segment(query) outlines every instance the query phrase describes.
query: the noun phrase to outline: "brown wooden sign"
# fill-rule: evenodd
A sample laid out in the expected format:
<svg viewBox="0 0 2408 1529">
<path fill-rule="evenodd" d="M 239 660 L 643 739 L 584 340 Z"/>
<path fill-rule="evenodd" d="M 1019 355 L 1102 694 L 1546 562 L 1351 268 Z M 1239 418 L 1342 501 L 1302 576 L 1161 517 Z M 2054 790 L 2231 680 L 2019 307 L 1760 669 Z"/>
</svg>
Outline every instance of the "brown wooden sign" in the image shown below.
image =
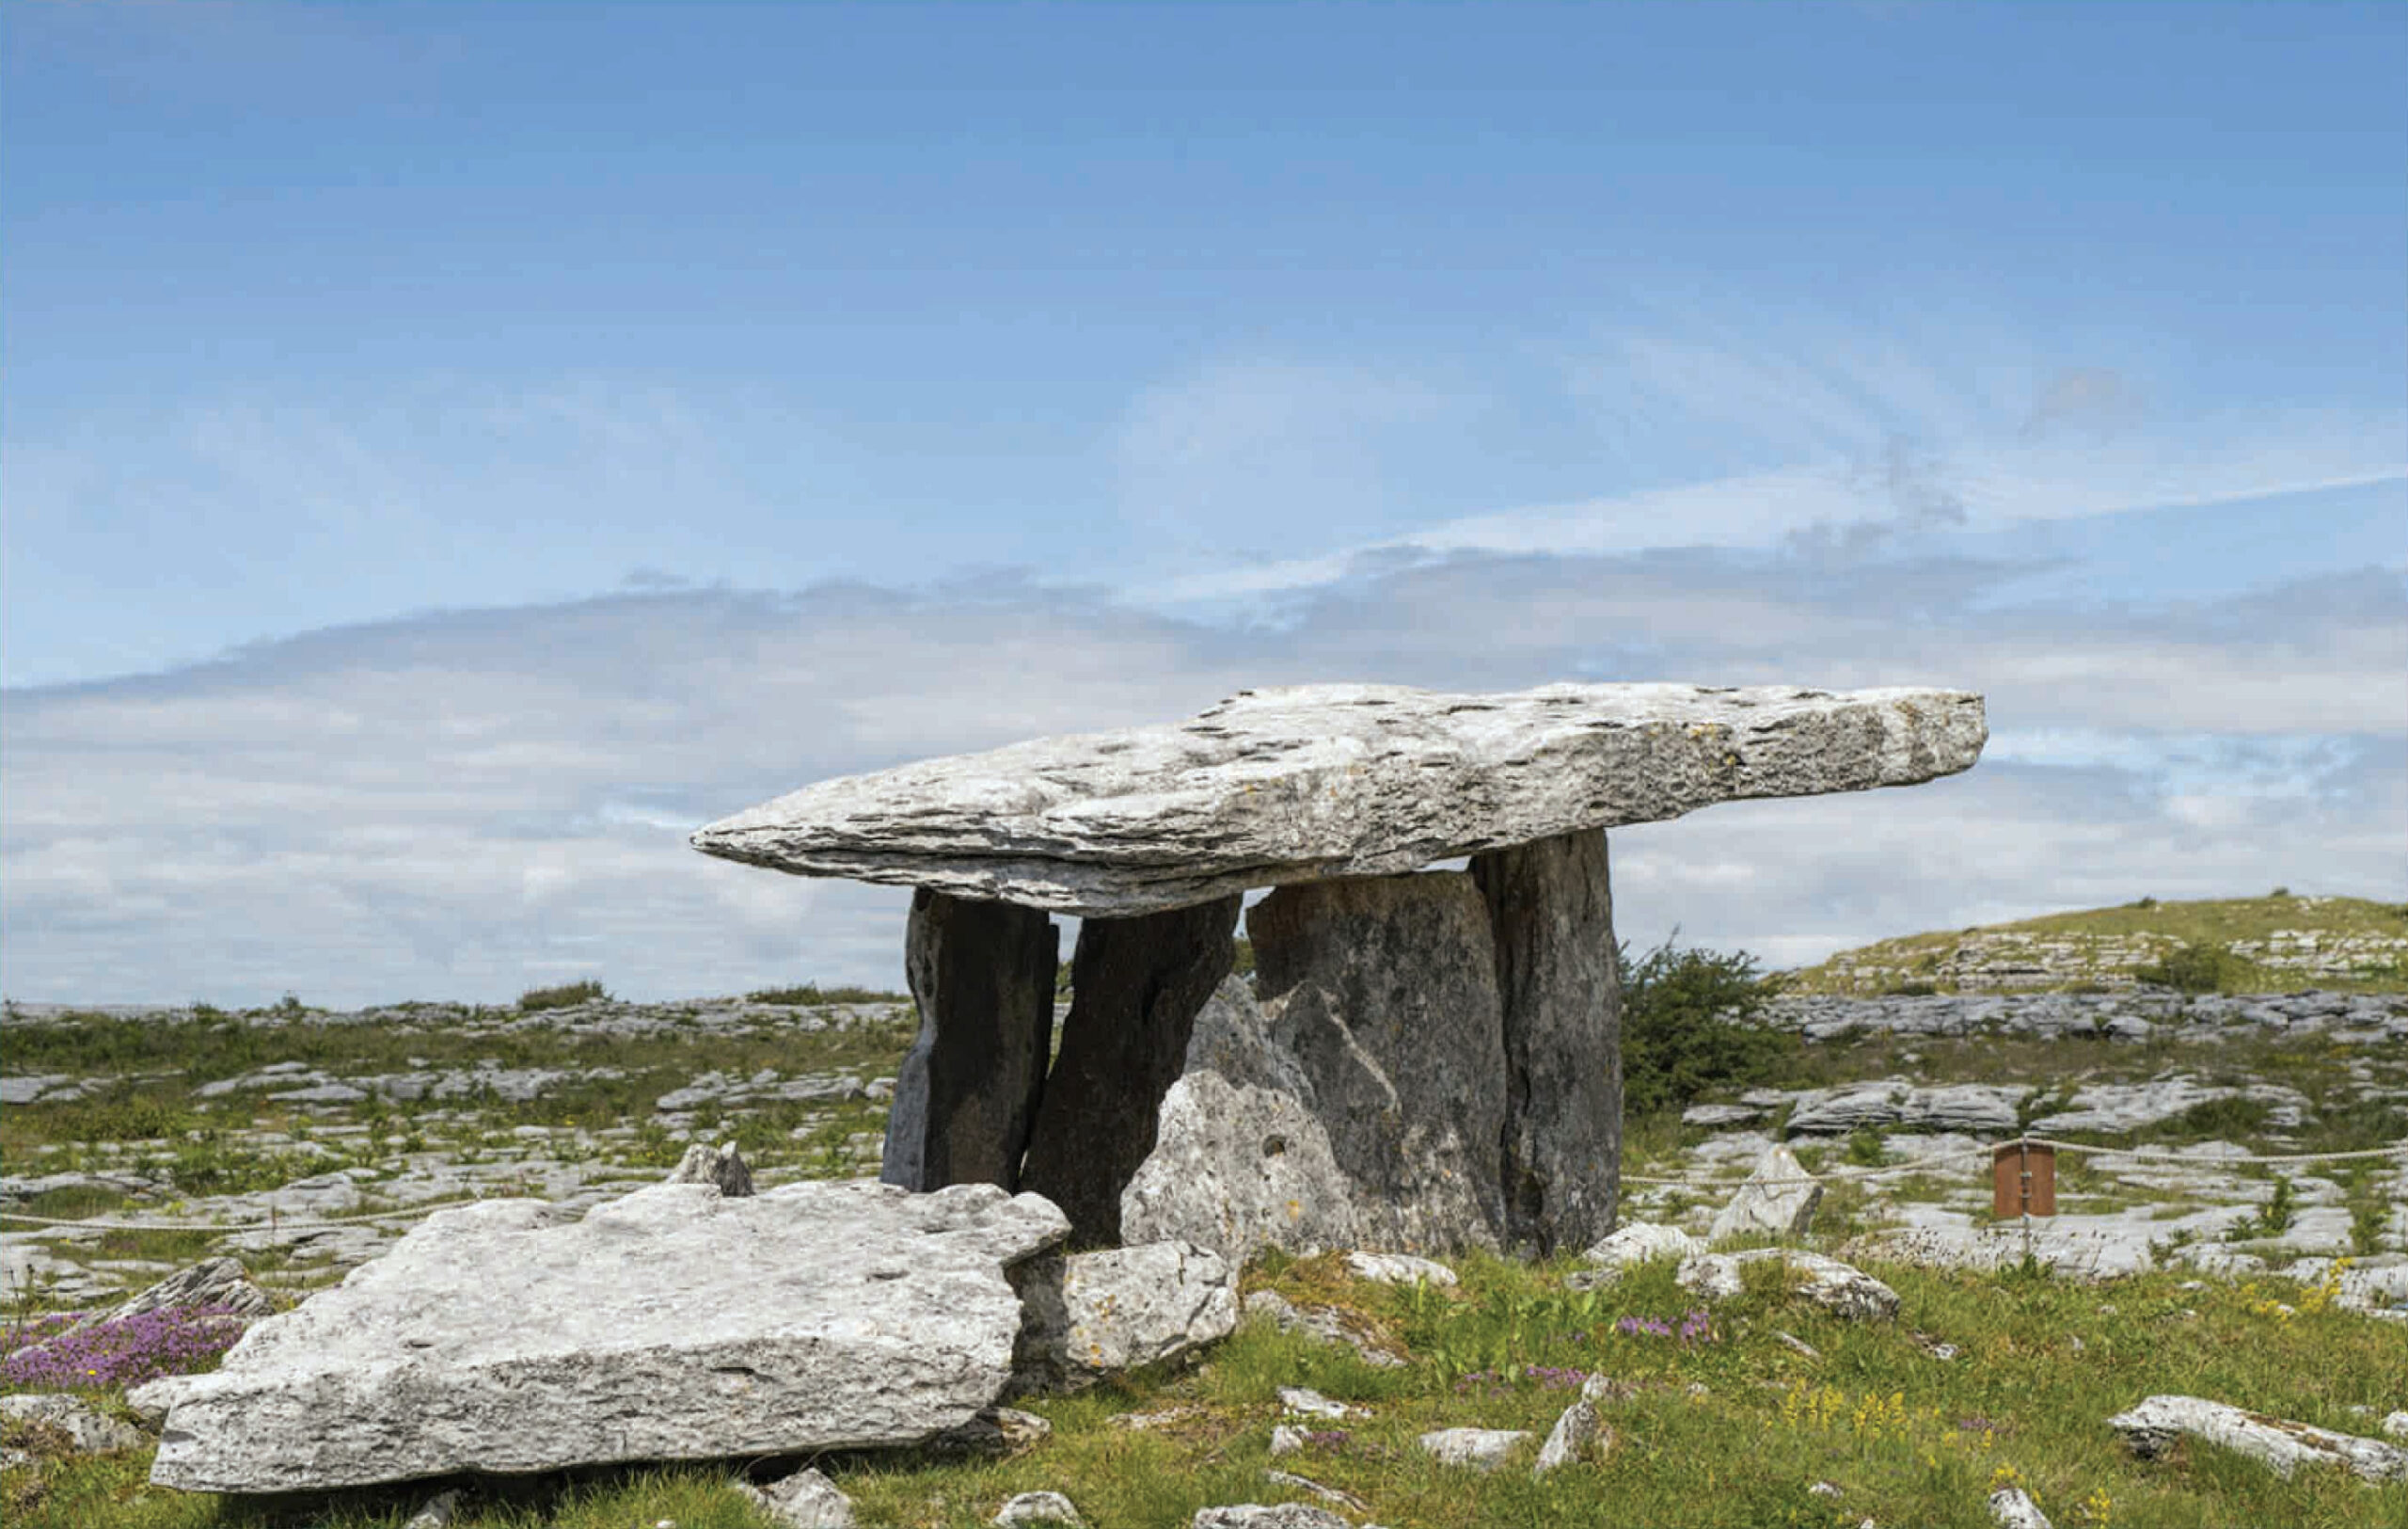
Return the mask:
<svg viewBox="0 0 2408 1529">
<path fill-rule="evenodd" d="M 2019 1218 L 2026 1214 L 2042 1217 L 2054 1216 L 2054 1149 L 2049 1145 L 2018 1141 L 1996 1147 L 1993 1157 L 1994 1188 L 1993 1216 L 2000 1219 Z"/>
</svg>

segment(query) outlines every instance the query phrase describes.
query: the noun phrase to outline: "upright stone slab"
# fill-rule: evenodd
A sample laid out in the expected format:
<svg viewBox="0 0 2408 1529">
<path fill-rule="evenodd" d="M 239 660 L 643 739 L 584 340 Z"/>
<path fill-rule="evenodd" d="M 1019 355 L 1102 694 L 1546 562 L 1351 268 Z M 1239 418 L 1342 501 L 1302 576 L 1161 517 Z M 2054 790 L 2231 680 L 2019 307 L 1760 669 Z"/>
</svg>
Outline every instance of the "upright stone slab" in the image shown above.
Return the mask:
<svg viewBox="0 0 2408 1529">
<path fill-rule="evenodd" d="M 1462 872 L 1343 879 L 1281 887 L 1248 912 L 1260 1002 L 1225 989 L 1198 1022 L 1185 1074 L 1163 1105 L 1157 1145 L 1122 1197 L 1124 1237 L 1189 1240 L 1240 1263 L 1259 1246 L 1337 1245 L 1418 1253 L 1501 1245 L 1504 1224 L 1498 1149 L 1506 1120 L 1501 1027 L 1487 913 L 1476 885 Z"/>
<path fill-rule="evenodd" d="M 897 1073 L 880 1174 L 882 1181 L 916 1191 L 957 1184 L 984 1183 L 1013 1190 L 1042 1091 L 1051 1046 L 1058 932 L 1042 911 L 996 902 L 974 901 L 923 889 L 914 893 L 907 931 L 906 973 L 920 1016 L 919 1033 Z"/>
<path fill-rule="evenodd" d="M 1091 918 L 1082 924 L 1073 957 L 1073 999 L 1022 1170 L 1020 1187 L 1052 1200 L 1070 1218 L 1074 1247 L 1105 1249 L 1121 1243 L 1120 1195 L 1140 1164 L 1154 1148 L 1161 1100 L 1183 1069 L 1196 1017 L 1231 967 L 1240 899 L 1234 895 L 1196 906 L 1130 918 Z"/>
<path fill-rule="evenodd" d="M 1469 870 L 1486 903 L 1493 937 L 1501 1010 L 1506 1112 L 1501 1179 L 1508 1241 L 1547 1256 L 1561 1248 L 1586 1248 L 1613 1229 L 1618 1200 L 1621 1105 L 1620 1008 L 1606 834 L 1593 829 L 1475 856 Z"/>
</svg>

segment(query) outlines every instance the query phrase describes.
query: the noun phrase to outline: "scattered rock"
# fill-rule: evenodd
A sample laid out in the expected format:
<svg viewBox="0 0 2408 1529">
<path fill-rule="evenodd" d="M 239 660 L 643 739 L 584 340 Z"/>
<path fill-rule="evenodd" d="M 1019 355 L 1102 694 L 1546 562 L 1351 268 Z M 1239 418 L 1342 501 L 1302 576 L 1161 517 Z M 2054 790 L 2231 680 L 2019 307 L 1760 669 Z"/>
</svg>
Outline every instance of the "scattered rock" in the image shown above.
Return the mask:
<svg viewBox="0 0 2408 1529">
<path fill-rule="evenodd" d="M 2053 1529 L 2052 1524 L 2022 1487 L 2010 1485 L 1999 1488 L 1990 1494 L 1988 1503 L 1991 1517 L 2000 1529 Z"/>
<path fill-rule="evenodd" d="M 1783 1129 L 1790 1135 L 1846 1135 L 1861 1129 L 1960 1132 L 1985 1137 L 2014 1134 L 2018 1125 L 2018 1106 L 2034 1090 L 2026 1085 L 1999 1086 L 1973 1084 L 1920 1088 L 1907 1080 L 1892 1078 L 1802 1091 Z"/>
<path fill-rule="evenodd" d="M 2408 1410 L 2397 1410 L 2386 1415 L 2380 1424 L 2381 1430 L 2389 1437 L 2408 1441 Z"/>
<path fill-rule="evenodd" d="M 1071 1501 L 1062 1493 L 1051 1490 L 1038 1490 L 1019 1493 L 1005 1502 L 990 1522 L 995 1526 L 1006 1526 L 1029 1523 L 1064 1523 L 1080 1526 L 1084 1521 Z"/>
<path fill-rule="evenodd" d="M 1766 1112 L 1763 1107 L 1742 1104 L 1703 1104 L 1688 1107 L 1682 1115 L 1682 1123 L 1711 1128 L 1747 1124 L 1760 1120 Z"/>
<path fill-rule="evenodd" d="M 1794 1334 L 1782 1330 L 1774 1330 L 1773 1337 L 1784 1346 L 1807 1359 L 1819 1362 L 1823 1357 L 1814 1347 Z"/>
<path fill-rule="evenodd" d="M 1274 1425 L 1268 1451 L 1274 1458 L 1303 1451 L 1307 1445 L 1306 1431 L 1296 1425 L 1283 1423 Z"/>
<path fill-rule="evenodd" d="M 150 1441 L 139 1430 L 98 1411 L 84 1399 L 67 1394 L 39 1393 L 0 1395 L 0 1417 L 39 1425 L 63 1435 L 71 1448 L 79 1454 L 103 1454 L 142 1447 Z"/>
<path fill-rule="evenodd" d="M 751 1173 L 735 1144 L 729 1141 L 715 1148 L 699 1142 L 689 1146 L 679 1163 L 663 1182 L 670 1184 L 711 1184 L 725 1197 L 747 1197 L 754 1193 Z"/>
<path fill-rule="evenodd" d="M 1338 1308 L 1312 1303 L 1294 1304 L 1275 1291 L 1263 1290 L 1247 1295 L 1244 1302 L 1244 1314 L 1268 1319 L 1284 1331 L 1299 1333 L 1326 1342 L 1340 1343 L 1352 1347 L 1366 1363 L 1380 1368 L 1400 1368 L 1409 1362 L 1367 1320 Z"/>
<path fill-rule="evenodd" d="M 1807 1173 L 1787 1147 L 1775 1144 L 1764 1153 L 1748 1179 L 1714 1218 L 1708 1238 L 1714 1242 L 1735 1236 L 1761 1234 L 1788 1237 L 1804 1234 L 1823 1195 L 1823 1185 Z"/>
<path fill-rule="evenodd" d="M 1190 1529 L 1354 1529 L 1347 1520 L 1326 1509 L 1305 1504 L 1289 1503 L 1273 1505 L 1250 1504 L 1199 1508 L 1190 1521 Z"/>
<path fill-rule="evenodd" d="M 135 1402 L 170 1409 L 151 1479 L 185 1489 L 252 1492 L 325 1489 L 469 1471 L 512 1474 L 615 1460 L 707 1458 L 916 1442 L 971 1419 L 1004 1390 L 1023 1313 L 1004 1269 L 1060 1241 L 1068 1223 L 1047 1201 L 968 1185 L 917 1196 L 882 1184 L 808 1182 L 733 1200 L 705 1185 L 657 1185 L 598 1207 L 574 1225 L 539 1202 L 496 1201 L 438 1212 L 341 1284 L 254 1327 L 215 1373 L 154 1381 L 132 1394 Z"/>
<path fill-rule="evenodd" d="M 1609 1282 L 1627 1267 L 1658 1258 L 1687 1258 L 1705 1251 L 1707 1246 L 1679 1228 L 1637 1221 L 1626 1223 L 1586 1250 L 1581 1257 L 1607 1276 L 1602 1282 Z"/>
<path fill-rule="evenodd" d="M 1900 1301 L 1895 1290 L 1851 1266 L 1823 1255 L 1796 1250 L 1760 1249 L 1733 1253 L 1703 1254 L 1685 1260 L 1675 1274 L 1677 1283 L 1708 1300 L 1735 1298 L 1745 1290 L 1740 1269 L 1749 1264 L 1779 1261 L 1793 1292 L 1843 1317 L 1853 1320 L 1886 1319 L 1895 1316 Z"/>
<path fill-rule="evenodd" d="M 2288 1477 L 2302 1464 L 2342 1465 L 2371 1484 L 2408 1480 L 2408 1448 L 2267 1416 L 2214 1401 L 2190 1396 L 2162 1394 L 2149 1396 L 2134 1408 L 2109 1420 L 2139 1459 L 2156 1458 L 2181 1434 L 2189 1434 L 2259 1460 L 2281 1476 Z"/>
<path fill-rule="evenodd" d="M 1011 1272 L 1026 1314 L 1015 1352 L 1014 1389 L 1024 1392 L 1085 1389 L 1108 1377 L 1176 1358 L 1233 1331 L 1239 1312 L 1230 1269 L 1215 1253 L 1183 1243 L 1164 1242 L 1120 1249 L 1035 1258 Z"/>
<path fill-rule="evenodd" d="M 171 1275 L 106 1310 L 88 1316 L 75 1326 L 75 1330 L 170 1308 L 207 1307 L 222 1309 L 241 1318 L 254 1321 L 273 1314 L 277 1308 L 272 1297 L 249 1280 L 243 1265 L 230 1257 L 208 1259 Z"/>
<path fill-rule="evenodd" d="M 1544 1474 L 1559 1467 L 1580 1460 L 1592 1453 L 1601 1454 L 1611 1446 L 1613 1434 L 1604 1424 L 1593 1401 L 1585 1397 L 1563 1410 L 1542 1446 L 1533 1469 L 1533 1475 Z"/>
<path fill-rule="evenodd" d="M 461 1492 L 456 1489 L 449 1489 L 426 1500 L 404 1524 L 403 1529 L 448 1529 L 455 1515 Z"/>
<path fill-rule="evenodd" d="M 1504 1465 L 1514 1451 L 1531 1437 L 1529 1431 L 1459 1427 L 1426 1432 L 1419 1437 L 1419 1445 L 1441 1463 L 1490 1472 Z"/>
<path fill-rule="evenodd" d="M 1265 1479 L 1275 1484 L 1288 1486 L 1307 1492 L 1326 1502 L 1331 1502 L 1359 1512 L 1367 1509 L 1368 1504 L 1352 1493 L 1316 1482 L 1308 1478 L 1282 1470 L 1271 1469 L 1264 1472 Z"/>
<path fill-rule="evenodd" d="M 855 1521 L 852 1501 L 817 1469 L 809 1468 L 763 1487 L 744 1487 L 744 1490 L 784 1529 L 854 1529 Z"/>
<path fill-rule="evenodd" d="M 1344 1264 L 1355 1277 L 1371 1282 L 1399 1284 L 1422 1283 L 1444 1287 L 1455 1287 L 1459 1279 L 1451 1268 L 1434 1260 L 1407 1254 L 1368 1252 L 1358 1250 L 1346 1253 Z"/>
<path fill-rule="evenodd" d="M 1291 1413 L 1334 1420 L 1369 1417 L 1368 1410 L 1333 1400 L 1311 1389 L 1299 1387 L 1279 1387 L 1277 1394 L 1284 1408 Z"/>
</svg>

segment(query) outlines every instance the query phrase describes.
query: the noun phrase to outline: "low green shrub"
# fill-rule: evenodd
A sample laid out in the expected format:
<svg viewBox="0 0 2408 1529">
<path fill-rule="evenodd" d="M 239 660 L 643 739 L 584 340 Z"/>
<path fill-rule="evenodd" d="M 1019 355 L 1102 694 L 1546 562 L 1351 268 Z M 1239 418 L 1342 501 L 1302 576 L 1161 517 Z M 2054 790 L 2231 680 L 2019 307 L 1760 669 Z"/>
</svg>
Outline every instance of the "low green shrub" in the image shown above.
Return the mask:
<svg viewBox="0 0 2408 1529">
<path fill-rule="evenodd" d="M 609 995 L 600 980 L 589 979 L 573 983 L 526 991 L 518 1000 L 518 1008 L 525 1012 L 570 1007 L 585 1002 L 608 999 Z"/>
<path fill-rule="evenodd" d="M 2187 943 L 2158 962 L 2137 967 L 2132 975 L 2140 981 L 2189 993 L 2213 993 L 2236 984 L 2245 972 L 2245 964 L 2223 946 Z"/>
<path fill-rule="evenodd" d="M 1761 975 L 1752 955 L 1675 948 L 1676 935 L 1635 961 L 1618 942 L 1616 955 L 1621 977 L 1624 1111 L 1627 1117 L 1685 1106 L 1708 1090 L 1756 1083 L 1769 1077 L 1799 1048 L 1797 1037 L 1752 1023 L 1767 999 L 1781 990 L 1781 977 Z"/>
</svg>

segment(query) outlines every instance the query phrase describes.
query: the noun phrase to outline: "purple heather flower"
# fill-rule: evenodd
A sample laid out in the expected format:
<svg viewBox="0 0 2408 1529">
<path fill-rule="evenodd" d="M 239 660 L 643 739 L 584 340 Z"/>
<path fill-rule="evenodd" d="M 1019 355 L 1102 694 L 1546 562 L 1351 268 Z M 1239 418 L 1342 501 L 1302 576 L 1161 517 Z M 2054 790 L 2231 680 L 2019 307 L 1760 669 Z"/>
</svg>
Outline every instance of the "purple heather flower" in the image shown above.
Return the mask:
<svg viewBox="0 0 2408 1529">
<path fill-rule="evenodd" d="M 158 1310 L 70 1332 L 60 1332 L 63 1322 L 50 1322 L 46 1330 L 31 1338 L 11 1337 L 9 1350 L 0 1360 L 0 1384 L 55 1390 L 127 1387 L 166 1375 L 191 1373 L 210 1366 L 243 1335 L 244 1319 L 223 1307 L 180 1307 Z"/>
</svg>

